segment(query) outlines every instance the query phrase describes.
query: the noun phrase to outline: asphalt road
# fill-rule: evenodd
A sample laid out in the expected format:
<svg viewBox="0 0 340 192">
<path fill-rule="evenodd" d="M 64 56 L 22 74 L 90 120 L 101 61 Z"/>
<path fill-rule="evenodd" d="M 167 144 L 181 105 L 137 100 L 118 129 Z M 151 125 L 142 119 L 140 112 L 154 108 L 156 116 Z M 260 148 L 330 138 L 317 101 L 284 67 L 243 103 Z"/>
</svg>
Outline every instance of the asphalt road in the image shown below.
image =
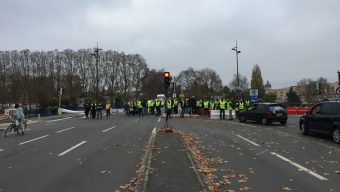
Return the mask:
<svg viewBox="0 0 340 192">
<path fill-rule="evenodd" d="M 145 147 L 148 142 L 153 129 L 162 127 L 164 120 L 153 116 L 136 117 L 129 117 L 122 115 L 115 115 L 107 119 L 99 120 L 85 119 L 81 117 L 69 117 L 53 120 L 44 119 L 31 125 L 24 136 L 11 135 L 7 138 L 0 136 L 0 191 L 32 192 L 51 191 L 125 191 L 120 186 L 128 183 L 138 175 L 138 170 L 145 153 Z M 192 135 L 199 144 L 199 148 L 210 167 L 214 170 L 209 182 L 214 184 L 218 183 L 221 191 L 321 191 L 340 191 L 340 146 L 333 143 L 327 137 L 313 136 L 302 136 L 298 129 L 298 117 L 290 117 L 286 126 L 275 124 L 265 126 L 254 123 L 240 123 L 236 120 L 232 121 L 209 120 L 204 118 L 194 119 L 171 119 L 169 124 L 180 132 Z M 170 163 L 166 170 L 171 173 L 172 167 L 175 173 L 181 170 L 177 166 L 184 166 L 182 170 L 193 169 L 187 164 L 181 164 L 177 158 L 188 158 L 184 155 L 179 157 L 177 153 L 183 151 L 182 146 L 177 143 L 173 149 L 169 147 L 174 139 L 158 135 L 153 149 L 153 160 L 149 168 L 159 171 L 151 172 L 151 182 L 157 183 L 157 175 L 168 175 L 172 176 L 177 174 L 163 174 L 159 170 L 165 170 L 163 166 L 165 161 L 161 158 L 165 153 L 179 163 Z M 186 173 L 181 180 L 194 184 L 195 174 Z M 149 185 L 150 191 L 162 191 L 162 185 L 156 188 Z M 177 185 L 176 190 L 181 191 Z"/>
</svg>

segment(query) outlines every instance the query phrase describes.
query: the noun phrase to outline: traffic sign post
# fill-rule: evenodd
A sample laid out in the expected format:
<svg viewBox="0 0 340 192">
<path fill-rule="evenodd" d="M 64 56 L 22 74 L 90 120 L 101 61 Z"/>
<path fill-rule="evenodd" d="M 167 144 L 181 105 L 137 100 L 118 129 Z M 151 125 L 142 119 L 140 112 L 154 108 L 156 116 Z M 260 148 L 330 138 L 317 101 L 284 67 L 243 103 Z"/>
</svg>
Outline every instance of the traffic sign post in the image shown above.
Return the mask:
<svg viewBox="0 0 340 192">
<path fill-rule="evenodd" d="M 340 88 L 339 86 L 336 90 L 336 93 L 339 97 L 340 95 Z"/>
</svg>

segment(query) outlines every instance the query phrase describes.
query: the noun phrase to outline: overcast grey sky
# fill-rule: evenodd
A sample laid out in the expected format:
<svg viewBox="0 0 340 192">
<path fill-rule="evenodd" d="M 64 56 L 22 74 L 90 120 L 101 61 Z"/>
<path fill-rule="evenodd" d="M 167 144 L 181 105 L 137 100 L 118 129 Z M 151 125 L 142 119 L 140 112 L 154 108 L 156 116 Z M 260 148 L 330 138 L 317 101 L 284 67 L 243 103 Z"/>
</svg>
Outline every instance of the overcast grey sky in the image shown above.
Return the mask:
<svg viewBox="0 0 340 192">
<path fill-rule="evenodd" d="M 294 85 L 303 78 L 309 78 L 316 79 L 320 77 L 326 77 L 330 83 L 337 81 L 337 72 L 340 68 L 340 0 L 334 0 L 104 0 L 98 1 L 86 0 L 0 0 L 0 50 L 28 49 L 33 50 L 73 49 L 90 48 L 95 47 L 98 40 L 100 48 L 141 54 L 145 57 L 149 67 L 168 70 L 175 75 L 189 67 L 200 69 L 208 67 L 218 72 L 224 85 L 228 85 L 236 71 L 236 63 L 235 52 L 231 51 L 237 38 L 239 50 L 243 51 L 239 55 L 239 72 L 251 80 L 251 72 L 255 63 L 260 66 L 264 82 L 269 80 L 274 89 Z"/>
</svg>

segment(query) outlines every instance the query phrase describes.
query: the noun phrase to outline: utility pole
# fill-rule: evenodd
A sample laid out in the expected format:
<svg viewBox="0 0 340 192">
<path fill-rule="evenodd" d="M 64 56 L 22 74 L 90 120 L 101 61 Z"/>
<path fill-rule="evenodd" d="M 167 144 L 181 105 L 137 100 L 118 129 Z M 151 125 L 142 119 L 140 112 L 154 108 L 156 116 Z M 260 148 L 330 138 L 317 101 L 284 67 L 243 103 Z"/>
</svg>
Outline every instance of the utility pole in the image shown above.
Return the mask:
<svg viewBox="0 0 340 192">
<path fill-rule="evenodd" d="M 98 46 L 98 42 L 97 45 L 96 49 L 95 47 L 94 49 L 94 53 L 90 55 L 93 55 L 95 57 L 96 61 L 96 85 L 95 98 L 96 104 L 98 104 L 98 100 L 99 84 L 99 77 L 98 72 L 99 74 L 98 70 L 99 66 L 99 52 L 103 49 L 99 49 Z"/>
<path fill-rule="evenodd" d="M 236 39 L 236 45 L 233 49 L 232 47 L 232 50 L 235 51 L 236 57 L 237 71 L 237 91 L 236 89 L 237 93 L 238 95 L 239 93 L 238 94 L 239 88 L 239 80 L 238 65 L 238 54 L 242 52 L 238 50 L 237 41 Z"/>
<path fill-rule="evenodd" d="M 340 87 L 340 71 L 338 70 L 337 74 L 338 72 L 338 84 Z"/>
</svg>

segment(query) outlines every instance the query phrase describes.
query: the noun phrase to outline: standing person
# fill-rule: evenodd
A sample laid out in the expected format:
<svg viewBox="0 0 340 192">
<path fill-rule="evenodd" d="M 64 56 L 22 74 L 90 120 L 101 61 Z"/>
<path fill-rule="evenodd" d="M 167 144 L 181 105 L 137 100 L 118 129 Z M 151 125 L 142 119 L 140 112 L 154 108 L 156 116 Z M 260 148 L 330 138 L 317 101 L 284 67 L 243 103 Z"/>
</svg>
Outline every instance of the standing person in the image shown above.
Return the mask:
<svg viewBox="0 0 340 192">
<path fill-rule="evenodd" d="M 97 105 L 97 119 L 100 119 L 98 118 L 102 119 L 102 104 L 99 102 Z"/>
<path fill-rule="evenodd" d="M 180 118 L 184 118 L 184 115 L 187 107 L 186 104 L 186 100 L 185 102 L 183 98 L 180 103 L 181 107 L 181 111 Z"/>
<path fill-rule="evenodd" d="M 91 106 L 88 102 L 85 106 L 85 112 L 84 110 L 86 118 L 87 119 L 89 119 L 89 113 L 91 109 Z"/>
<path fill-rule="evenodd" d="M 110 117 L 110 113 L 111 105 L 109 101 L 106 103 L 105 110 L 106 108 L 106 117 L 109 118 Z"/>
<path fill-rule="evenodd" d="M 209 101 L 207 97 L 206 97 L 203 103 L 204 111 L 206 117 L 210 117 L 209 110 Z"/>
<path fill-rule="evenodd" d="M 167 99 L 165 103 L 166 115 L 166 121 L 169 119 L 171 119 L 171 114 L 172 106 L 172 102 L 170 98 L 168 99 Z"/>
<path fill-rule="evenodd" d="M 220 106 L 219 104 L 220 110 L 220 120 L 225 119 L 225 114 L 226 102 L 224 98 L 223 97 L 220 101 Z"/>
<path fill-rule="evenodd" d="M 227 108 L 229 112 L 229 120 L 233 120 L 232 112 L 233 108 L 233 104 L 231 100 L 229 99 L 228 98 L 227 104 Z"/>
<path fill-rule="evenodd" d="M 157 114 L 155 115 L 160 116 L 161 114 L 161 102 L 158 98 L 156 101 L 156 105 L 155 103 L 156 107 Z"/>
<path fill-rule="evenodd" d="M 24 117 L 23 109 L 18 105 L 20 104 L 15 104 L 16 111 L 15 115 L 16 113 L 16 117 L 19 123 L 19 129 L 20 127 L 22 131 L 22 135 L 24 135 L 25 127 L 23 126 L 23 122 L 25 119 L 25 115 Z"/>
<path fill-rule="evenodd" d="M 92 115 L 92 119 L 95 119 L 96 115 L 96 103 L 92 103 L 91 110 Z"/>
<path fill-rule="evenodd" d="M 143 116 L 143 110 L 142 101 L 139 99 L 137 99 L 137 103 L 138 111 L 139 116 Z"/>
</svg>

